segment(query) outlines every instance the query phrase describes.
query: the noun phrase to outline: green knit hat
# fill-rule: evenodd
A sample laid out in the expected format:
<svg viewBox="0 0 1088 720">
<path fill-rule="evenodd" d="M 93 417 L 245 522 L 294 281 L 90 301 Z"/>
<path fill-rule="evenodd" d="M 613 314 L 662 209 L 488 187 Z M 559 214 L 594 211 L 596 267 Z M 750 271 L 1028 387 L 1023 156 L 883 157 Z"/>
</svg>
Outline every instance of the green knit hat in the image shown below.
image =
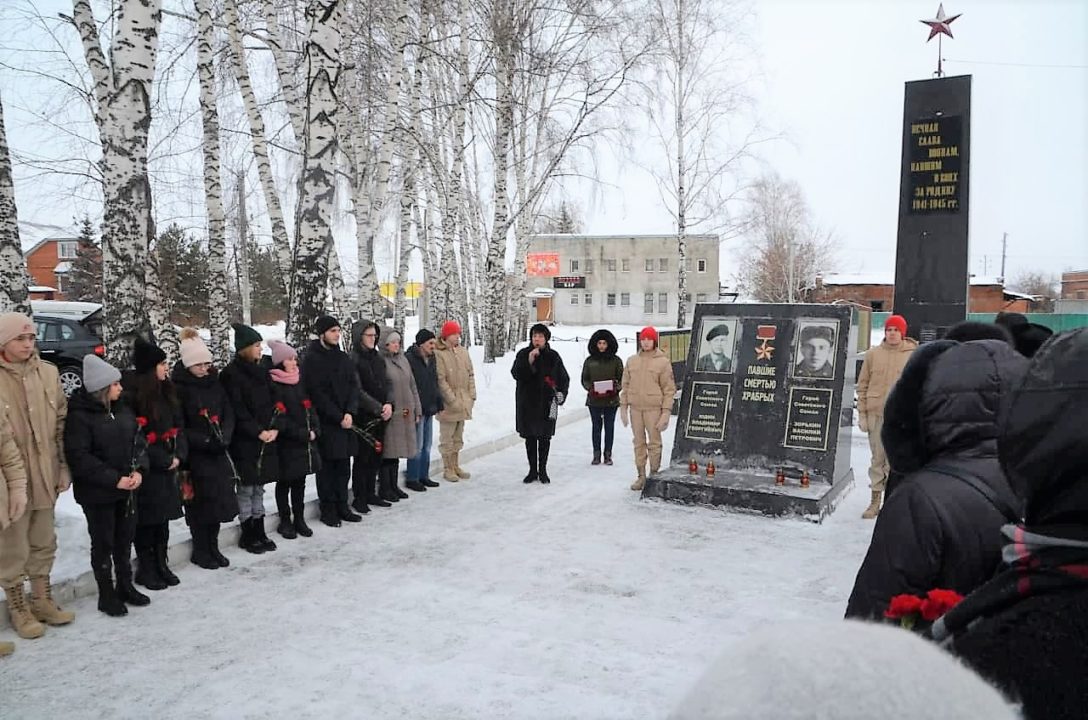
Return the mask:
<svg viewBox="0 0 1088 720">
<path fill-rule="evenodd" d="M 263 342 L 262 336 L 253 328 L 240 323 L 231 323 L 234 330 L 234 349 L 238 351 L 255 344 Z"/>
</svg>

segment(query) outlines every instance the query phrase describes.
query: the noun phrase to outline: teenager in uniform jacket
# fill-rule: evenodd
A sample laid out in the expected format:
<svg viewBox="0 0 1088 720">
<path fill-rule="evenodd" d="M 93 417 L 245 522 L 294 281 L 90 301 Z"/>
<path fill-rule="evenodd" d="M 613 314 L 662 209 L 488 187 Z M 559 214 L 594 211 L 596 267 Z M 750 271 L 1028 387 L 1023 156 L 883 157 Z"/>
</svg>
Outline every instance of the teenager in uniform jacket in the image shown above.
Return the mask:
<svg viewBox="0 0 1088 720">
<path fill-rule="evenodd" d="M 275 443 L 279 433 L 278 424 L 279 416 L 272 397 L 272 386 L 266 367 L 262 365 L 262 337 L 252 328 L 242 324 L 233 324 L 235 356 L 220 374 L 220 380 L 226 390 L 234 412 L 235 426 L 230 448 L 230 453 L 240 478 L 237 490 L 241 528 L 240 547 L 254 554 L 276 550 L 276 544 L 267 537 L 264 523 L 264 485 L 278 479 L 278 451 Z"/>
<path fill-rule="evenodd" d="M 470 354 L 462 344 L 462 331 L 459 323 L 448 319 L 442 326 L 436 346 L 436 367 L 444 408 L 437 416 L 439 423 L 439 449 L 443 462 L 443 478 L 450 483 L 471 478 L 471 473 L 461 468 L 459 457 L 463 444 L 463 435 L 466 422 L 472 419 L 472 412 L 476 398 L 474 371 Z"/>
<path fill-rule="evenodd" d="M 555 435 L 558 408 L 564 403 L 569 390 L 570 379 L 560 355 L 549 345 L 550 331 L 545 325 L 537 323 L 530 330 L 531 344 L 517 353 L 511 371 L 516 383 L 516 430 L 525 441 L 529 471 L 522 481 L 527 484 L 539 480 L 543 485 L 551 482 L 547 469 L 551 438 Z"/>
<path fill-rule="evenodd" d="M 147 423 L 141 428 L 147 441 L 148 469 L 137 492 L 137 525 L 133 542 L 138 563 L 134 581 L 150 590 L 161 590 L 178 584 L 179 580 L 168 566 L 169 521 L 182 517 L 182 506 L 177 472 L 187 456 L 187 442 L 182 429 L 184 421 L 173 384 L 168 378 L 169 369 L 165 351 L 137 337 L 132 353 L 133 371 L 123 378 L 126 404 Z"/>
<path fill-rule="evenodd" d="M 433 332 L 424 328 L 417 332 L 414 345 L 408 348 L 406 354 L 414 375 L 423 415 L 417 430 L 417 451 L 415 457 L 408 459 L 406 470 L 406 485 L 409 489 L 424 491 L 429 487 L 437 487 L 439 483 L 431 481 L 429 475 L 431 450 L 433 438 L 433 417 L 444 410 L 444 406 L 438 382 L 437 371 L 437 360 L 435 356 L 437 341 Z"/>
<path fill-rule="evenodd" d="M 581 376 L 581 384 L 587 392 L 586 402 L 592 419 L 593 466 L 602 462 L 602 430 L 604 437 L 603 460 L 605 465 L 612 465 L 615 418 L 620 403 L 619 396 L 623 376 L 624 362 L 617 356 L 618 343 L 614 335 L 606 329 L 599 329 L 593 333 L 588 343 L 589 356 L 584 360 Z M 609 388 L 598 391 L 596 383 L 612 383 Z"/>
<path fill-rule="evenodd" d="M 219 548 L 219 534 L 222 523 L 230 523 L 238 514 L 238 498 L 235 492 L 237 472 L 229 451 L 234 432 L 234 412 L 209 350 L 194 328 L 184 328 L 180 335 L 180 360 L 173 369 L 172 377 L 181 405 L 183 426 L 189 452 L 183 468 L 188 471 L 193 495 L 185 504 L 185 514 L 192 538 L 191 563 L 210 571 L 231 565 Z"/>
<path fill-rule="evenodd" d="M 90 552 L 92 568 L 99 592 L 98 609 L 107 615 L 120 616 L 127 614 L 126 604 L 145 607 L 151 600 L 133 587 L 130 555 L 137 522 L 137 492 L 148 469 L 147 443 L 132 411 L 119 401 L 122 393 L 121 373 L 96 355 L 86 355 L 83 365 L 83 388 L 72 397 L 65 430 L 64 444 L 67 461 L 72 473 L 75 499 L 83 508 L 91 541 Z"/>
<path fill-rule="evenodd" d="M 632 428 L 637 477 L 630 489 L 640 492 L 644 487 L 648 461 L 650 475 L 659 471 L 662 459 L 662 433 L 667 428 L 671 418 L 671 410 L 676 389 L 671 362 L 666 354 L 658 346 L 658 333 L 654 327 L 646 327 L 639 334 L 639 352 L 627 361 L 623 375 L 620 400 L 620 418 L 625 428 L 630 421 Z"/>
<path fill-rule="evenodd" d="M 938 620 L 931 635 L 1021 705 L 1026 720 L 1071 720 L 1083 718 L 1088 707 L 1088 683 L 1084 680 L 1088 661 L 1088 439 L 1088 329 L 1081 329 L 1051 337 L 1035 354 L 1022 381 L 1014 386 L 1003 404 L 998 452 L 1007 479 L 1024 506 L 1023 522 L 1008 524 L 1000 531 L 1005 541 L 1002 570 Z"/>
<path fill-rule="evenodd" d="M 883 440 L 892 468 L 905 475 L 878 515 L 869 549 L 860 568 L 846 610 L 846 617 L 881 620 L 891 598 L 899 594 L 925 595 L 938 587 L 966 594 L 990 578 L 999 566 L 1001 555 L 1000 527 L 1019 515 L 1019 505 L 999 465 L 997 453 L 998 419 L 1003 396 L 1023 376 L 1028 362 L 1004 341 L 985 340 L 962 343 L 940 339 L 926 344 L 915 351 L 885 404 Z"/>
<path fill-rule="evenodd" d="M 279 419 L 280 433 L 277 440 L 280 476 L 275 489 L 279 518 L 278 533 L 286 539 L 294 539 L 299 535 L 309 538 L 313 534 L 304 519 L 306 477 L 321 469 L 321 459 L 317 443 L 320 427 L 305 386 L 302 382 L 297 353 L 289 344 L 273 340 L 268 343 L 272 351 L 272 368 L 268 371 L 272 381 L 273 399 L 286 409 Z"/>
<path fill-rule="evenodd" d="M 321 467 L 316 477 L 321 521 L 329 527 L 340 527 L 342 521 L 359 522 L 362 518 L 350 509 L 348 494 L 348 482 L 351 475 L 351 458 L 356 453 L 357 437 L 353 430 L 354 416 L 358 412 L 360 391 L 355 369 L 350 357 L 340 349 L 341 328 L 337 319 L 331 316 L 323 316 L 314 323 L 318 338 L 312 341 L 306 353 L 303 382 L 320 424 L 318 440 L 321 457 Z"/>
<path fill-rule="evenodd" d="M 0 533 L 14 522 L 21 518 L 26 509 L 27 501 L 27 478 L 8 418 L 6 408 L 0 408 Z M 15 648 L 14 643 L 0 640 L 0 657 L 12 654 Z"/>
<path fill-rule="evenodd" d="M 353 508 L 360 513 L 369 513 L 369 506 L 389 507 L 400 499 L 400 493 L 394 493 L 391 488 L 379 487 L 379 477 L 382 454 L 380 448 L 384 438 L 385 424 L 391 418 L 393 410 L 390 387 L 386 373 L 385 362 L 378 349 L 378 343 L 381 339 L 381 329 L 375 322 L 361 321 L 352 326 L 352 359 L 359 390 L 358 406 L 355 415 L 355 424 L 366 431 L 368 438 L 359 438 L 352 470 Z"/>
</svg>

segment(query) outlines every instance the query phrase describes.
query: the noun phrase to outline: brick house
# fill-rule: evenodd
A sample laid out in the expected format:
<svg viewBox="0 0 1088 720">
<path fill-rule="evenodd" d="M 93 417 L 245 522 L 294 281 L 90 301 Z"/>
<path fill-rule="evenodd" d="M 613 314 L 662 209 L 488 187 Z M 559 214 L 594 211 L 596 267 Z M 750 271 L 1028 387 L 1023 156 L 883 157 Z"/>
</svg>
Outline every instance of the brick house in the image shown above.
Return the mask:
<svg viewBox="0 0 1088 720">
<path fill-rule="evenodd" d="M 1061 299 L 1066 300 L 1088 300 L 1088 270 L 1075 271 L 1063 272 L 1061 278 Z"/>
<path fill-rule="evenodd" d="M 817 278 L 812 297 L 812 302 L 829 303 L 837 300 L 848 301 L 870 307 L 877 312 L 894 312 L 894 285 L 889 275 L 875 274 L 831 274 Z M 972 276 L 970 280 L 968 313 L 996 313 L 1002 311 L 1011 311 L 1024 313 L 1033 312 L 1036 302 L 1032 296 L 1006 290 L 998 278 Z"/>
<path fill-rule="evenodd" d="M 31 299 L 46 299 L 65 300 L 68 287 L 68 276 L 76 259 L 80 240 L 75 237 L 51 237 L 39 241 L 24 253 L 28 273 L 32 281 Z"/>
</svg>

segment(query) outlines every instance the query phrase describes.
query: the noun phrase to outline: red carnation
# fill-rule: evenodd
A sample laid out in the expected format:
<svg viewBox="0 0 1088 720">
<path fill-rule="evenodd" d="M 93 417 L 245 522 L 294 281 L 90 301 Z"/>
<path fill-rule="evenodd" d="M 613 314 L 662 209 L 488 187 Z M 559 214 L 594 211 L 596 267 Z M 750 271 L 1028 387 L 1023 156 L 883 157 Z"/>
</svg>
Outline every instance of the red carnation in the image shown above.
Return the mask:
<svg viewBox="0 0 1088 720">
<path fill-rule="evenodd" d="M 143 428 L 147 426 L 148 422 L 147 418 L 142 416 L 137 416 L 136 421 L 138 427 Z"/>
<path fill-rule="evenodd" d="M 209 415 L 209 409 L 205 407 L 200 409 L 199 414 L 202 417 L 208 417 Z"/>
<path fill-rule="evenodd" d="M 374 440 L 374 451 L 377 453 L 381 453 L 383 448 L 383 443 L 379 440 Z"/>
<path fill-rule="evenodd" d="M 963 596 L 953 590 L 935 589 L 929 591 L 925 600 L 921 602 L 920 613 L 927 622 L 932 622 L 938 619 L 963 600 Z"/>
<path fill-rule="evenodd" d="M 282 414 L 287 412 L 286 405 L 282 402 L 276 402 L 274 406 L 275 412 Z"/>
<path fill-rule="evenodd" d="M 310 399 L 306 398 L 302 400 L 302 405 L 304 409 L 308 410 L 312 408 L 312 403 Z"/>
<path fill-rule="evenodd" d="M 153 431 L 146 434 L 148 435 L 146 436 L 148 444 L 154 444 L 157 442 L 158 438 L 157 434 Z"/>
<path fill-rule="evenodd" d="M 220 423 L 219 422 L 219 416 L 217 415 L 211 415 L 209 419 L 211 423 L 216 424 Z"/>
<path fill-rule="evenodd" d="M 544 381 L 549 387 L 554 389 L 556 386 L 555 380 L 550 376 L 545 376 Z"/>
<path fill-rule="evenodd" d="M 899 619 L 910 616 L 921 611 L 923 600 L 917 596 L 906 594 L 901 594 L 892 597 L 888 607 L 884 613 L 885 617 L 891 619 Z"/>
</svg>

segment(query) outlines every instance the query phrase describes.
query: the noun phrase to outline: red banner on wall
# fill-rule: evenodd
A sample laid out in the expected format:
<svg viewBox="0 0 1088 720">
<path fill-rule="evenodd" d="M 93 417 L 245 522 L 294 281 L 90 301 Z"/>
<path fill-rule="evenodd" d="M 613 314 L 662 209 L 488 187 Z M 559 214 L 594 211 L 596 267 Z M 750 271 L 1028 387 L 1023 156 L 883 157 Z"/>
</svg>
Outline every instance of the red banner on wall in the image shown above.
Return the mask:
<svg viewBox="0 0 1088 720">
<path fill-rule="evenodd" d="M 559 275 L 560 271 L 560 261 L 558 253 L 528 253 L 526 257 L 526 271 L 528 276 L 549 277 L 553 277 Z"/>
</svg>

